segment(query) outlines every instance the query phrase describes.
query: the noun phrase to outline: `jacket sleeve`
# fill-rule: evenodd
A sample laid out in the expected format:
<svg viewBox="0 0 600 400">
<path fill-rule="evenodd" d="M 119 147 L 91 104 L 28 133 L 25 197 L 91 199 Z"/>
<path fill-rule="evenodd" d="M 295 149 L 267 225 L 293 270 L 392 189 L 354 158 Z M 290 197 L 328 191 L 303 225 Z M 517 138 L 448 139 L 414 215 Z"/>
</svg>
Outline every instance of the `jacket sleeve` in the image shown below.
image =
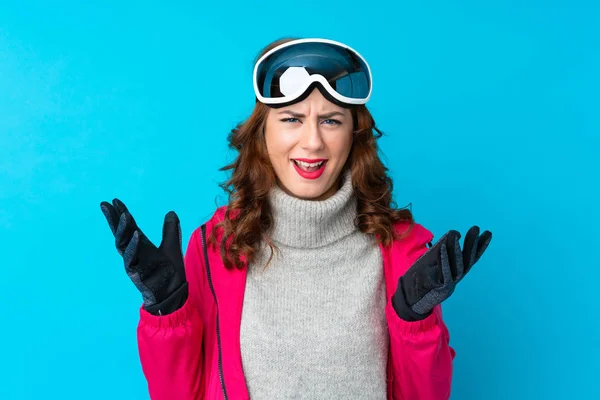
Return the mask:
<svg viewBox="0 0 600 400">
<path fill-rule="evenodd" d="M 192 235 L 184 257 L 184 261 L 189 290 L 188 298 L 181 308 L 170 314 L 159 316 L 155 316 L 140 308 L 140 318 L 137 331 L 138 347 L 142 369 L 148 385 L 149 395 L 152 400 L 199 400 L 203 398 L 201 383 L 203 361 L 202 356 L 203 324 L 198 311 L 197 304 L 201 301 L 198 286 L 199 274 L 203 274 L 202 260 L 196 239 L 197 229 Z"/>
<path fill-rule="evenodd" d="M 450 397 L 455 351 L 449 344 L 449 332 L 443 320 L 442 315 L 441 305 L 436 306 L 431 314 L 423 320 L 411 322 L 405 321 L 399 318 L 394 309 L 390 299 L 386 307 L 387 319 L 390 326 L 390 344 L 392 377 L 391 375 L 392 399 L 397 400 L 446 400 Z M 407 253 L 408 268 L 423 254 L 427 251 L 428 236 L 420 235 L 424 240 L 416 240 Z"/>
</svg>

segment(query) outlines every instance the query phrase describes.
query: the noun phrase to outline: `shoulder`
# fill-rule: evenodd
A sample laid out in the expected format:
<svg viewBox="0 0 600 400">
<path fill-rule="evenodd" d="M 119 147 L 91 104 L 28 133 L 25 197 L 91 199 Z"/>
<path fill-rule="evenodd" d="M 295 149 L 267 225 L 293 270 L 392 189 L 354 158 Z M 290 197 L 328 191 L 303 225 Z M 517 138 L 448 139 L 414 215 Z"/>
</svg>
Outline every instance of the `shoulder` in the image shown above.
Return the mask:
<svg viewBox="0 0 600 400">
<path fill-rule="evenodd" d="M 207 302 L 203 300 L 210 289 L 206 278 L 205 261 L 207 256 L 211 261 L 211 265 L 218 266 L 218 254 L 206 246 L 207 244 L 208 236 L 215 225 L 220 221 L 224 219 L 226 207 L 218 207 L 210 217 L 200 221 L 192 232 L 185 250 L 184 262 L 186 273 L 186 278 L 188 282 L 190 295 L 194 300 L 196 308 L 202 312 L 206 312 Z"/>
<path fill-rule="evenodd" d="M 226 211 L 228 206 L 221 206 L 216 208 L 211 216 L 205 219 L 200 221 L 199 226 L 198 224 L 191 234 L 194 236 L 200 236 L 203 225 L 206 229 L 206 233 L 209 234 L 216 225 L 220 222 L 224 220 Z"/>
<path fill-rule="evenodd" d="M 200 265 L 204 263 L 204 259 L 202 254 L 204 249 L 208 250 L 208 254 L 212 255 L 212 249 L 206 247 L 210 233 L 217 224 L 224 219 L 226 209 L 225 205 L 216 209 L 212 215 L 199 223 L 193 230 L 188 240 L 187 249 L 185 249 L 185 259 L 186 269 L 192 269 L 187 273 L 196 274 L 196 270 L 202 270 L 202 268 L 191 268 L 195 265 Z"/>
<path fill-rule="evenodd" d="M 393 226 L 396 237 L 389 246 L 382 246 L 382 251 L 386 280 L 386 284 L 394 288 L 400 277 L 408 270 L 415 260 L 427 251 L 427 246 L 433 238 L 433 234 L 421 224 L 415 222 L 403 221 L 395 222 Z"/>
<path fill-rule="evenodd" d="M 387 262 L 387 266 L 391 268 L 392 282 L 396 282 L 400 275 L 404 274 L 413 263 L 418 258 L 427 251 L 428 245 L 433 239 L 433 234 L 426 228 L 422 225 L 415 222 L 401 221 L 394 224 L 393 228 L 397 234 L 397 238 L 392 242 L 391 246 L 384 249 L 384 258 Z"/>
<path fill-rule="evenodd" d="M 223 206 L 216 208 L 216 209 L 213 214 L 204 224 L 211 228 L 213 227 L 220 222 L 224 220 L 227 209 L 227 206 Z"/>
<path fill-rule="evenodd" d="M 204 227 L 204 233 L 207 238 L 209 234 L 210 235 L 215 226 L 225 219 L 225 215 L 227 210 L 227 206 L 221 206 L 216 208 L 211 216 L 201 222 L 193 231 L 190 239 L 198 243 L 201 240 L 203 227 Z"/>
<path fill-rule="evenodd" d="M 416 222 L 400 221 L 395 223 L 393 227 L 395 231 L 399 237 L 394 241 L 403 244 L 415 244 L 417 245 L 430 243 L 433 238 L 433 233 L 429 230 L 419 223 Z"/>
</svg>

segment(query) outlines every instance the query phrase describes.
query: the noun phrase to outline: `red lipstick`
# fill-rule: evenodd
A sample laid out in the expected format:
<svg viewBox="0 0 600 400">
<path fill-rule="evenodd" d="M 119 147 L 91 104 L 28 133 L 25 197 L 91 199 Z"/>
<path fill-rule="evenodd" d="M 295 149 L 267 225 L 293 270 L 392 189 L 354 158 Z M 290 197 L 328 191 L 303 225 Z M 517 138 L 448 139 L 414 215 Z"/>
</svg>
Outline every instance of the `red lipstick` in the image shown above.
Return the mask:
<svg viewBox="0 0 600 400">
<path fill-rule="evenodd" d="M 325 169 L 327 163 L 327 159 L 315 159 L 297 158 L 292 160 L 293 165 L 299 175 L 303 178 L 313 180 L 319 178 L 323 173 Z M 306 171 L 299 167 L 298 165 L 294 160 L 310 163 L 323 162 L 317 170 L 311 171 Z"/>
</svg>

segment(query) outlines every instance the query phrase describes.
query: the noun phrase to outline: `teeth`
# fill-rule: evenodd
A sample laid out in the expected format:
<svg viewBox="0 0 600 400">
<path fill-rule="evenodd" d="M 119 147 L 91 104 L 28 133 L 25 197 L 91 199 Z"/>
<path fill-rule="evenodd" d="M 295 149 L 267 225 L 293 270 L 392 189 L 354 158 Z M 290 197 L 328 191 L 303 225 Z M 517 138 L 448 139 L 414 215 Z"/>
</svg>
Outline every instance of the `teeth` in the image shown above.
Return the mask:
<svg viewBox="0 0 600 400">
<path fill-rule="evenodd" d="M 306 168 L 311 167 L 316 167 L 322 165 L 324 161 L 322 161 L 314 163 L 308 163 L 301 161 L 297 160 L 293 160 L 298 164 Z"/>
</svg>

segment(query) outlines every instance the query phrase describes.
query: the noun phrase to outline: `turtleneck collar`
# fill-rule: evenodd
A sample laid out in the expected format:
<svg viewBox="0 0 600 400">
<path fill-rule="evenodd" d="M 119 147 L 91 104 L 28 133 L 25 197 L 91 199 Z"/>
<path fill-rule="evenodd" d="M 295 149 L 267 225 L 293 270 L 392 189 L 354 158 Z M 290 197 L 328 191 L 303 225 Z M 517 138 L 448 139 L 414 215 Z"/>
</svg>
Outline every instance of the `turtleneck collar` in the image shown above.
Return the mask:
<svg viewBox="0 0 600 400">
<path fill-rule="evenodd" d="M 354 224 L 357 213 L 357 202 L 354 193 L 351 180 L 351 171 L 345 171 L 342 176 L 342 186 L 330 198 L 323 200 L 306 200 L 294 197 L 283 191 L 280 187 L 276 186 L 270 191 L 269 200 L 271 204 L 274 222 L 270 235 L 273 242 L 296 248 L 315 248 L 327 245 L 344 237 L 358 229 Z"/>
</svg>

